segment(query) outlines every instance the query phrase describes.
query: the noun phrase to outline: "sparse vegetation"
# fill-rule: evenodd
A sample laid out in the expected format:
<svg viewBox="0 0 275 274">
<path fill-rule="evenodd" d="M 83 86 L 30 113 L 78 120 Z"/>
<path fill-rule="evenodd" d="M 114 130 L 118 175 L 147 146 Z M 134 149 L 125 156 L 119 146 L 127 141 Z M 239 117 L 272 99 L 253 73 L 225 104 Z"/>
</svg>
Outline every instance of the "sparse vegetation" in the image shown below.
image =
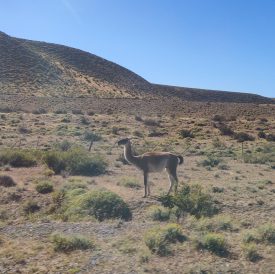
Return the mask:
<svg viewBox="0 0 275 274">
<path fill-rule="evenodd" d="M 199 230 L 202 231 L 216 232 L 223 231 L 233 231 L 233 224 L 232 220 L 229 216 L 223 215 L 217 215 L 211 218 L 202 218 L 198 220 L 193 222 L 195 227 Z"/>
<path fill-rule="evenodd" d="M 170 244 L 172 243 L 181 242 L 185 240 L 186 240 L 186 236 L 184 236 L 181 229 L 179 225 L 175 224 L 169 224 L 163 227 L 157 227 L 150 230 L 146 233 L 145 238 L 145 243 L 152 253 L 155 253 L 161 256 L 166 256 L 170 254 L 171 254 Z"/>
<path fill-rule="evenodd" d="M 118 183 L 118 185 L 121 185 L 127 187 L 127 188 L 140 189 L 141 187 L 140 183 L 137 180 L 137 179 L 129 177 L 123 177 Z"/>
<path fill-rule="evenodd" d="M 23 206 L 23 210 L 25 214 L 29 214 L 37 212 L 39 209 L 40 211 L 40 207 L 36 201 L 32 200 L 29 200 L 25 202 Z"/>
<path fill-rule="evenodd" d="M 248 260 L 252 262 L 255 262 L 261 258 L 260 254 L 259 256 L 257 245 L 253 243 L 248 243 L 250 244 L 246 244 L 242 246 L 242 249 L 244 254 L 247 259 Z"/>
<path fill-rule="evenodd" d="M 221 160 L 217 158 L 212 156 L 208 156 L 208 157 L 200 162 L 199 165 L 206 167 L 215 167 L 219 165 L 221 161 Z"/>
<path fill-rule="evenodd" d="M 44 55 L 42 62 L 30 69 L 42 69 L 38 74 L 53 79 L 58 86 L 53 90 L 49 84 L 45 90 L 36 74 L 29 74 L 34 86 L 32 90 L 26 80 L 16 88 L 19 78 L 14 78 L 11 88 L 2 88 L 0 104 L 0 176 L 10 176 L 17 184 L 0 183 L 0 227 L 1 231 L 0 272 L 45 273 L 113 272 L 118 273 L 142 272 L 181 273 L 252 273 L 256 272 L 269 273 L 273 271 L 275 184 L 275 148 L 274 144 L 275 126 L 275 107 L 270 104 L 255 104 L 257 97 L 250 97 L 252 104 L 240 103 L 212 102 L 217 96 L 223 101 L 223 93 L 209 96 L 201 93 L 200 100 L 211 100 L 206 102 L 187 101 L 179 98 L 189 90 L 160 92 L 165 96 L 158 97 L 158 86 L 154 86 L 155 94 L 139 93 L 135 90 L 141 87 L 129 78 L 129 87 L 120 88 L 119 84 L 112 86 L 105 82 L 84 73 L 87 68 L 97 69 L 101 62 L 92 67 L 89 58 L 74 60 L 78 50 L 63 55 L 64 46 L 55 51 L 53 46 L 39 43 L 29 46 L 28 41 L 24 39 L 24 48 L 29 52 L 35 48 L 34 58 Z M 169 185 L 165 173 L 150 174 L 151 196 L 143 200 L 144 189 L 142 173 L 131 165 L 125 165 L 122 149 L 115 145 L 119 138 L 131 137 L 136 149 L 135 155 L 147 152 L 168 151 L 184 156 L 184 164 L 178 167 L 179 191 L 176 195 L 166 196 Z M 169 231 L 170 238 L 161 230 L 176 221 L 181 233 L 188 236 L 188 241 L 180 243 Z M 85 243 L 73 247 L 68 239 L 80 234 L 94 246 L 91 236 L 97 239 L 96 247 L 85 251 Z M 54 231 L 61 235 L 57 240 L 58 254 L 54 252 L 55 244 L 49 235 Z M 103 161 L 105 168 L 99 163 L 100 172 L 94 170 L 94 160 L 99 158 Z M 144 240 L 148 234 L 153 244 L 150 250 Z M 251 141 L 238 133 L 244 133 L 256 138 Z M 193 245 L 195 238 L 200 250 L 196 250 Z M 189 97 L 198 94 L 196 90 L 190 91 Z M 18 38 L 16 52 L 23 41 Z M 193 183 L 199 184 L 201 190 L 194 189 Z M 160 194 L 165 207 L 157 200 Z M 158 258 L 159 254 L 170 255 L 166 258 Z M 24 62 L 23 67 L 26 73 L 28 63 Z M 75 77 L 76 81 L 70 81 L 69 75 Z M 57 70 L 51 70 L 54 65 L 58 64 Z M 234 100 L 238 100 L 240 94 L 236 94 Z M 213 234 L 223 238 L 219 241 Z M 241 143 L 233 137 L 240 137 Z M 210 239 L 204 239 L 210 233 Z"/>
<path fill-rule="evenodd" d="M 266 224 L 259 227 L 258 230 L 259 240 L 265 242 L 269 244 L 275 244 L 275 226 L 270 223 L 268 224 Z"/>
<path fill-rule="evenodd" d="M 49 181 L 41 181 L 43 182 L 39 182 L 36 186 L 36 190 L 38 193 L 45 194 L 53 192 L 53 184 Z"/>
<path fill-rule="evenodd" d="M 83 236 L 75 235 L 70 235 L 70 236 L 59 233 L 55 233 L 51 236 L 51 240 L 54 246 L 54 250 L 58 252 L 70 252 L 76 250 L 85 250 L 94 248 L 94 243 L 90 240 Z"/>
</svg>

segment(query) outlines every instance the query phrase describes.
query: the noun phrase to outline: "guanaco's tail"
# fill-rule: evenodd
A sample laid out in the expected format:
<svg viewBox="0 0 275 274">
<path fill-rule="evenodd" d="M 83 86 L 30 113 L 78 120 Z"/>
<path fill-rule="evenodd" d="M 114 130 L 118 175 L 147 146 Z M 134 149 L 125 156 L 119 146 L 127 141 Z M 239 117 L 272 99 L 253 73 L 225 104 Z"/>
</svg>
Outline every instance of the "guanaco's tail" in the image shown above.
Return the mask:
<svg viewBox="0 0 275 274">
<path fill-rule="evenodd" d="M 183 157 L 180 155 L 178 156 L 177 156 L 179 160 L 179 165 L 181 165 L 184 161 Z"/>
</svg>

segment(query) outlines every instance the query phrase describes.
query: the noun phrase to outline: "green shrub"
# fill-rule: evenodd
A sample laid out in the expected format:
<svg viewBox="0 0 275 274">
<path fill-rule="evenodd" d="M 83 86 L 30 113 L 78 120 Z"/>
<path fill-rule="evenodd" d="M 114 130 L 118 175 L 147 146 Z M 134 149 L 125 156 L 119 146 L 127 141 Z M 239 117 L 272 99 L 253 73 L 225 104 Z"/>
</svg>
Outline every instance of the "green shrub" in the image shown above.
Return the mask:
<svg viewBox="0 0 275 274">
<path fill-rule="evenodd" d="M 7 187 L 12 187 L 16 185 L 16 184 L 12 177 L 11 177 L 7 175 L 0 175 L 0 186 Z"/>
<path fill-rule="evenodd" d="M 55 174 L 60 174 L 61 171 L 65 170 L 67 166 L 66 163 L 65 154 L 59 151 L 48 151 L 50 152 L 46 152 L 43 159 L 49 168 L 55 172 Z"/>
<path fill-rule="evenodd" d="M 201 185 L 194 185 L 190 186 L 186 185 L 180 189 L 174 196 L 169 195 L 161 196 L 159 199 L 164 207 L 176 208 L 178 216 L 182 216 L 183 214 L 188 213 L 195 216 L 195 217 L 199 218 L 203 216 L 211 216 L 215 214 L 218 210 L 213 201 L 211 196 L 208 194 L 203 192 Z"/>
<path fill-rule="evenodd" d="M 225 256 L 228 254 L 228 250 L 227 243 L 223 235 L 216 233 L 206 233 L 202 238 L 197 244 L 197 247 L 200 248 L 206 249 L 212 252 L 217 255 L 221 256 Z"/>
<path fill-rule="evenodd" d="M 84 115 L 83 114 L 82 110 L 78 109 L 73 109 L 72 112 L 72 114 L 78 115 L 80 114 Z"/>
<path fill-rule="evenodd" d="M 225 124 L 221 123 L 217 125 L 216 126 L 220 132 L 221 135 L 229 136 L 233 136 L 235 134 L 233 130 L 228 126 Z"/>
<path fill-rule="evenodd" d="M 180 130 L 179 134 L 181 138 L 189 138 L 187 137 L 191 138 L 194 138 L 194 134 L 190 131 L 192 130 L 183 129 L 181 130 Z"/>
<path fill-rule="evenodd" d="M 148 214 L 151 219 L 155 221 L 166 221 L 170 219 L 171 210 L 161 206 L 159 206 L 154 205 L 150 207 L 148 211 Z"/>
<path fill-rule="evenodd" d="M 53 192 L 53 184 L 51 182 L 47 181 L 41 181 L 43 182 L 39 182 L 36 186 L 36 190 L 38 193 L 45 194 Z"/>
<path fill-rule="evenodd" d="M 55 144 L 54 146 L 56 150 L 64 151 L 68 151 L 69 150 L 73 147 L 73 143 L 68 141 L 69 140 L 62 140 L 64 141 Z"/>
<path fill-rule="evenodd" d="M 132 219 L 132 214 L 128 206 L 121 197 L 114 193 L 109 191 L 91 191 L 87 192 L 83 189 L 78 188 L 67 192 L 65 192 L 65 202 L 63 205 L 64 210 L 64 214 L 68 219 L 72 218 L 76 218 L 88 216 L 93 216 L 100 221 L 107 219 L 116 218 L 120 218 L 127 221 Z"/>
<path fill-rule="evenodd" d="M 152 119 L 148 118 L 150 119 L 146 119 L 143 121 L 145 125 L 150 126 L 159 126 L 160 124 L 160 122 L 156 120 Z"/>
<path fill-rule="evenodd" d="M 254 137 L 244 132 L 240 132 L 238 133 L 234 133 L 234 139 L 235 139 L 239 142 L 250 141 L 254 141 L 255 139 Z"/>
<path fill-rule="evenodd" d="M 258 228 L 258 232 L 260 241 L 267 242 L 265 243 L 275 244 L 275 226 L 271 224 L 267 224 L 263 225 Z"/>
<path fill-rule="evenodd" d="M 84 116 L 82 116 L 80 120 L 82 124 L 87 125 L 91 124 L 90 123 L 90 122 L 88 118 Z"/>
<path fill-rule="evenodd" d="M 85 131 L 84 134 L 83 138 L 85 139 L 83 140 L 90 141 L 94 141 L 92 142 L 100 141 L 102 139 L 102 135 L 101 137 L 100 135 L 90 131 Z"/>
<path fill-rule="evenodd" d="M 40 114 L 38 115 L 42 114 L 46 114 L 48 111 L 46 109 L 42 108 L 39 108 L 32 111 L 33 114 Z"/>
<path fill-rule="evenodd" d="M 272 133 L 268 134 L 266 137 L 266 140 L 271 142 L 275 142 L 275 134 L 270 134 Z"/>
<path fill-rule="evenodd" d="M 254 262 L 260 259 L 261 257 L 258 252 L 257 249 L 257 245 L 253 243 L 249 243 L 251 244 L 246 244 L 242 246 L 242 249 L 244 254 L 247 260 L 248 259 L 250 261 Z"/>
<path fill-rule="evenodd" d="M 175 224 L 169 224 L 163 227 L 157 227 L 150 230 L 145 234 L 145 243 L 152 253 L 155 253 L 161 256 L 165 256 L 170 254 L 171 253 L 170 248 L 170 243 L 182 242 L 182 241 L 186 240 L 186 238 L 183 234 L 181 229 L 179 225 Z"/>
<path fill-rule="evenodd" d="M 67 114 L 67 110 L 61 109 L 57 109 L 53 111 L 55 112 L 53 113 L 58 114 Z"/>
<path fill-rule="evenodd" d="M 222 122 L 226 121 L 226 118 L 224 116 L 216 114 L 216 116 L 215 114 L 212 118 L 212 120 L 218 122 Z"/>
<path fill-rule="evenodd" d="M 249 231 L 251 232 L 246 232 L 243 236 L 243 241 L 244 243 L 259 242 L 258 236 L 257 236 L 255 231 Z"/>
<path fill-rule="evenodd" d="M 26 202 L 25 202 L 23 206 L 23 210 L 25 214 L 29 214 L 34 213 L 39 210 L 40 210 L 40 206 L 38 205 L 36 201 L 30 200 Z"/>
<path fill-rule="evenodd" d="M 228 216 L 222 215 L 218 215 L 211 218 L 202 218 L 198 221 L 195 221 L 194 223 L 196 228 L 203 231 L 219 232 L 220 231 L 232 231 L 233 229 L 232 221 L 230 217 Z"/>
<path fill-rule="evenodd" d="M 94 244 L 88 239 L 82 236 L 76 236 L 78 235 L 70 236 L 62 234 L 54 234 L 51 236 L 51 240 L 54 246 L 54 250 L 60 252 L 70 252 L 74 250 L 83 250 L 90 249 L 94 248 Z"/>
<path fill-rule="evenodd" d="M 51 169 L 57 174 L 59 174 L 64 170 L 68 171 L 72 175 L 95 176 L 105 173 L 107 165 L 101 157 L 97 156 L 92 156 L 86 151 L 82 149 L 78 148 L 73 148 L 67 151 L 50 151 L 46 153 L 44 157 L 44 161 L 48 166 Z"/>
<path fill-rule="evenodd" d="M 265 132 L 261 130 L 261 131 L 258 132 L 258 137 L 261 138 L 265 139 L 266 137 L 266 133 Z"/>
<path fill-rule="evenodd" d="M 214 167 L 219 165 L 220 163 L 220 159 L 210 156 L 208 156 L 207 159 L 204 160 L 199 163 L 199 165 L 206 167 Z"/>
<path fill-rule="evenodd" d="M 31 151 L 20 149 L 7 149 L 0 152 L 0 165 L 9 165 L 15 167 L 31 167 L 36 165 L 37 163 L 36 157 L 34 153 Z"/>
</svg>

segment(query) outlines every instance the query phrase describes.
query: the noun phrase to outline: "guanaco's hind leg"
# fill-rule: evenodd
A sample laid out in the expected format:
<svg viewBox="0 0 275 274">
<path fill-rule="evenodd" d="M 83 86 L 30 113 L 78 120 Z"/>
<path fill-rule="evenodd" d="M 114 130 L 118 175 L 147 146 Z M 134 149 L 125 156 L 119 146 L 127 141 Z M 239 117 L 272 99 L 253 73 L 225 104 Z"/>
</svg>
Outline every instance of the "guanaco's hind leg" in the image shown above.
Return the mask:
<svg viewBox="0 0 275 274">
<path fill-rule="evenodd" d="M 148 187 L 148 173 L 146 172 L 144 172 L 144 194 L 143 198 L 147 197 L 147 190 L 149 190 L 149 195 L 150 193 L 150 191 Z"/>
<path fill-rule="evenodd" d="M 177 167 L 176 165 L 168 168 L 166 168 L 166 170 L 168 174 L 170 183 L 170 187 L 167 195 L 169 195 L 174 185 L 174 189 L 175 193 L 177 192 L 178 182 L 177 173 L 176 171 Z"/>
</svg>

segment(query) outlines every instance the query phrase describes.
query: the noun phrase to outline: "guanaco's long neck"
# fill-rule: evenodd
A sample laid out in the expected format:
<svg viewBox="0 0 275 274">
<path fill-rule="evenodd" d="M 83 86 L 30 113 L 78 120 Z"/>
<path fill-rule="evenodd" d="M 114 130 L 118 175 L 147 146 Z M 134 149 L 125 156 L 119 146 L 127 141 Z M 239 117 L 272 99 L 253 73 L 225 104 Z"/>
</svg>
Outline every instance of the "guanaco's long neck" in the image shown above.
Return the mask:
<svg viewBox="0 0 275 274">
<path fill-rule="evenodd" d="M 124 155 L 126 160 L 131 163 L 137 166 L 140 166 L 139 162 L 139 158 L 137 156 L 133 156 L 132 151 L 131 145 L 130 143 L 124 146 Z"/>
</svg>

